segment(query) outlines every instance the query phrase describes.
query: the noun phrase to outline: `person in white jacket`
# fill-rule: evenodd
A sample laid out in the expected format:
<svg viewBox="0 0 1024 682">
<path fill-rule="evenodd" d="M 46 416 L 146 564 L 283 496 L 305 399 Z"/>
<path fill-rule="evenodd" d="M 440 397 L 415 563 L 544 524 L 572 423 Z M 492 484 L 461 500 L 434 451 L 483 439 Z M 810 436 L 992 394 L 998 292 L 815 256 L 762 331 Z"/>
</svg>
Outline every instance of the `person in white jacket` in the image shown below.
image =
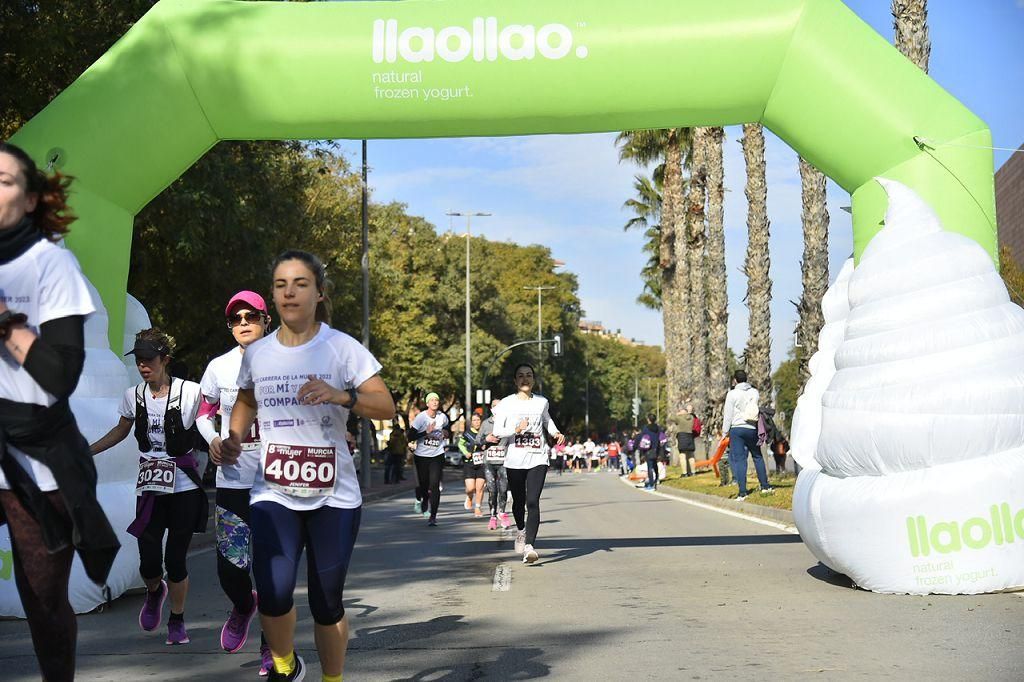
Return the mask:
<svg viewBox="0 0 1024 682">
<path fill-rule="evenodd" d="M 565 440 L 549 415 L 547 398 L 532 394 L 535 380 L 533 366 L 523 363 L 516 367 L 514 376 L 517 392 L 503 399 L 494 409 L 494 424 L 493 435 L 499 438 L 510 437 L 505 460 L 509 491 L 513 500 L 512 511 L 518 531 L 515 543 L 515 551 L 522 554 L 524 563 L 532 564 L 539 558 L 534 546 L 540 522 L 540 498 L 547 472 L 549 447 L 544 436 L 545 432 L 561 444 Z"/>
<path fill-rule="evenodd" d="M 739 488 L 737 499 L 743 501 L 747 496 L 747 459 L 748 451 L 753 460 L 762 494 L 769 494 L 775 491 L 769 485 L 766 468 L 758 441 L 759 392 L 747 382 L 747 373 L 743 370 L 736 370 L 732 379 L 732 388 L 726 395 L 724 407 L 722 433 L 730 437 L 729 452 L 729 462 Z"/>
</svg>

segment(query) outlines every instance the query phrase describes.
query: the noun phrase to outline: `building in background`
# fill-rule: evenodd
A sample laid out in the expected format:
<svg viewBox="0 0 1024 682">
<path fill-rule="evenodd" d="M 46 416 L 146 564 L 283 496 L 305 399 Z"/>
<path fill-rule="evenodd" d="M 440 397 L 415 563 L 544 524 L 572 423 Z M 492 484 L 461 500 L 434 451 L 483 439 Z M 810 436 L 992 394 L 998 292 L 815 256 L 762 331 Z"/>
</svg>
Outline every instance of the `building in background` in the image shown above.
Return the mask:
<svg viewBox="0 0 1024 682">
<path fill-rule="evenodd" d="M 578 324 L 579 331 L 583 334 L 591 334 L 614 340 L 624 345 L 631 346 L 643 345 L 638 342 L 634 339 L 623 336 L 620 329 L 613 331 L 604 327 L 600 321 L 586 320 L 581 319 Z"/>
<path fill-rule="evenodd" d="M 995 174 L 995 192 L 999 247 L 1008 246 L 1017 264 L 1024 264 L 1024 144 L 1003 165 Z"/>
</svg>

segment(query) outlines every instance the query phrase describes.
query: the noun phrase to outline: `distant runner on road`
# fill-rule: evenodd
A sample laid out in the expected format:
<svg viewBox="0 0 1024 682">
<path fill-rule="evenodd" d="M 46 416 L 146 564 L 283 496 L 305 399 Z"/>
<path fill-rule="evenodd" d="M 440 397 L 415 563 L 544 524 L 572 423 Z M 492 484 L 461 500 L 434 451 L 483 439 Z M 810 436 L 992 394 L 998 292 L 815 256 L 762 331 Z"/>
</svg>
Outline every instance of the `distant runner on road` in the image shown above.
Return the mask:
<svg viewBox="0 0 1024 682">
<path fill-rule="evenodd" d="M 416 499 L 413 510 L 428 517 L 428 525 L 435 527 L 440 498 L 440 488 L 444 459 L 444 449 L 447 438 L 449 422 L 447 416 L 439 410 L 440 399 L 437 393 L 431 392 L 426 397 L 427 409 L 417 415 L 413 420 L 410 430 L 411 435 L 410 440 L 416 441 L 414 459 L 417 475 Z"/>
</svg>

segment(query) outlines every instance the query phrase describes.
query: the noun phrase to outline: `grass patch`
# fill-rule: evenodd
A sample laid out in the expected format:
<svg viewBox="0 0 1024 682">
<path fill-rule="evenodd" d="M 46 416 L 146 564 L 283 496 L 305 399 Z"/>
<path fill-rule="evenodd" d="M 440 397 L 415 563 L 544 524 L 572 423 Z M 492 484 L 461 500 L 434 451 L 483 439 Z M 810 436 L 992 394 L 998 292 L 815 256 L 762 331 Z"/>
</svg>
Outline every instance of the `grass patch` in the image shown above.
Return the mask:
<svg viewBox="0 0 1024 682">
<path fill-rule="evenodd" d="M 738 493 L 737 487 L 733 484 L 724 487 L 719 485 L 719 480 L 712 471 L 698 473 L 691 477 L 683 477 L 681 467 L 668 467 L 667 477 L 659 484 L 675 488 L 734 500 Z M 770 484 L 776 489 L 773 495 L 761 495 L 758 491 L 759 485 L 754 471 L 748 471 L 748 486 L 749 495 L 744 502 L 767 507 L 792 510 L 792 499 L 796 478 L 792 476 L 781 477 L 773 475 L 769 476 Z"/>
</svg>

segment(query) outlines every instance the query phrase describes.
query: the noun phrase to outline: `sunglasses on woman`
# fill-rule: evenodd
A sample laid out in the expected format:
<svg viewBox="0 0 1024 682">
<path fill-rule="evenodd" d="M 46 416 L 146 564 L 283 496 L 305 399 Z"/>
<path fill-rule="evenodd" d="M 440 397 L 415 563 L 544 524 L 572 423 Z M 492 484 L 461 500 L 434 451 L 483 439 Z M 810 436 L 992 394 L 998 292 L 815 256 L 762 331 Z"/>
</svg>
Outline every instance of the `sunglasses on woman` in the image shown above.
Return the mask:
<svg viewBox="0 0 1024 682">
<path fill-rule="evenodd" d="M 256 324 L 262 321 L 263 315 L 261 312 L 246 312 L 244 313 L 236 313 L 227 317 L 227 323 L 229 328 L 233 328 L 241 324 L 243 320 L 248 324 Z"/>
</svg>

